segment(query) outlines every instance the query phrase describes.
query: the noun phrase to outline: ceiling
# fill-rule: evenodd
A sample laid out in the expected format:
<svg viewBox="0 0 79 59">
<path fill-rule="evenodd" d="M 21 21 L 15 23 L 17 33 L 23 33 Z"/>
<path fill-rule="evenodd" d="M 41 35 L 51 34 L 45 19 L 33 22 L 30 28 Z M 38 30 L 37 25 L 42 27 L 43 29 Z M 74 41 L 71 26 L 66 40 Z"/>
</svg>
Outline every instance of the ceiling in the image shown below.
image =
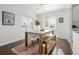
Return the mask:
<svg viewBox="0 0 79 59">
<path fill-rule="evenodd" d="M 54 11 L 60 10 L 66 8 L 67 8 L 67 4 L 15 4 L 11 5 L 14 6 L 27 10 L 32 11 L 38 14 L 39 13 L 49 12 Z"/>
<path fill-rule="evenodd" d="M 65 4 L 43 4 L 45 5 L 40 5 L 39 10 L 38 8 L 37 13 L 50 12 L 59 10 L 67 8 L 67 5 Z"/>
</svg>

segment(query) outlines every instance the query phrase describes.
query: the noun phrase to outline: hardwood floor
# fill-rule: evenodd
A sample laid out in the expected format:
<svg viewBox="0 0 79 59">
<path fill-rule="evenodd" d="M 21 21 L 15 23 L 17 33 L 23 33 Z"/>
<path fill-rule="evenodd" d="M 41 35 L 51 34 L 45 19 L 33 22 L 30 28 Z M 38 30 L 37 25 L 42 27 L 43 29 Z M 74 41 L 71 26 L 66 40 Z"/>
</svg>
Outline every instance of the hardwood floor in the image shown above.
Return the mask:
<svg viewBox="0 0 79 59">
<path fill-rule="evenodd" d="M 0 55 L 17 55 L 15 53 L 11 51 L 12 47 L 13 49 L 14 47 L 19 45 L 23 43 L 24 41 L 25 40 L 22 40 L 12 43 L 2 46 L 0 46 Z"/>
<path fill-rule="evenodd" d="M 14 47 L 19 45 L 23 43 L 24 41 L 25 40 L 22 40 L 12 43 L 2 46 L 0 46 L 0 55 L 17 55 L 15 53 L 11 51 L 12 47 L 13 49 Z M 64 39 L 57 39 L 57 42 L 56 47 L 61 48 L 64 52 L 65 55 L 72 55 L 72 51 L 70 45 L 68 41 Z M 52 51 L 51 50 L 51 52 L 52 52 Z M 51 53 L 50 52 L 50 54 L 51 54 Z"/>
<path fill-rule="evenodd" d="M 57 42 L 56 47 L 57 47 L 62 49 L 65 55 L 72 55 L 72 50 L 68 41 L 65 39 L 58 38 L 56 44 Z"/>
</svg>

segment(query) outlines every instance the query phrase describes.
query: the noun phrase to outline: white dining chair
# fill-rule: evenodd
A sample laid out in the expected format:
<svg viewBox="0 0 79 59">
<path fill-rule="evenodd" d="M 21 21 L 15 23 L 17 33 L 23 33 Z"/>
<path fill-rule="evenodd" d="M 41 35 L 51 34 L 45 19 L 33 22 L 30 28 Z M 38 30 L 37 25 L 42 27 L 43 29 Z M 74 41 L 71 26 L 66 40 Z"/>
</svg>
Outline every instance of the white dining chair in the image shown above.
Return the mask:
<svg viewBox="0 0 79 59">
<path fill-rule="evenodd" d="M 38 36 L 33 34 L 28 34 L 29 43 L 33 44 L 31 45 L 34 46 L 35 42 L 38 38 Z M 26 30 L 27 28 L 27 31 L 35 32 L 35 27 L 32 25 L 27 25 Z"/>
</svg>

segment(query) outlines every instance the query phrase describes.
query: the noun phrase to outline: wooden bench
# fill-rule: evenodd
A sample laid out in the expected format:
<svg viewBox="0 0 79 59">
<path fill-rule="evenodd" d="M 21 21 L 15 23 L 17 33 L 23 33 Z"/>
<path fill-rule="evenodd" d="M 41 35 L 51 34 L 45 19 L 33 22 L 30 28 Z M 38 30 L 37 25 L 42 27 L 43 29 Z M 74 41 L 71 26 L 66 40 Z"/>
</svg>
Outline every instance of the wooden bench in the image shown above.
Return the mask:
<svg viewBox="0 0 79 59">
<path fill-rule="evenodd" d="M 56 37 L 54 36 L 46 36 L 48 37 L 44 38 L 43 43 L 43 53 L 48 54 L 50 53 L 53 48 L 54 50 L 54 48 L 56 44 Z"/>
</svg>

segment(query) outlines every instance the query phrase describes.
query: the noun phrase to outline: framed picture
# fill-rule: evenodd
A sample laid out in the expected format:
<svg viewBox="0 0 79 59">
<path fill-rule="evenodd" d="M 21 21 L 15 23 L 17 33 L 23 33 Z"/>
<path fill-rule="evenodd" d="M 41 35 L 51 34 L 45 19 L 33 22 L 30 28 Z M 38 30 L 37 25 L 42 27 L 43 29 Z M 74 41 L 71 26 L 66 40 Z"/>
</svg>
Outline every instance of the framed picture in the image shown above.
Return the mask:
<svg viewBox="0 0 79 59">
<path fill-rule="evenodd" d="M 63 17 L 60 17 L 59 19 L 59 23 L 63 23 Z"/>
<path fill-rule="evenodd" d="M 4 11 L 2 11 L 2 25 L 15 25 L 15 14 L 13 13 L 8 12 Z"/>
</svg>

